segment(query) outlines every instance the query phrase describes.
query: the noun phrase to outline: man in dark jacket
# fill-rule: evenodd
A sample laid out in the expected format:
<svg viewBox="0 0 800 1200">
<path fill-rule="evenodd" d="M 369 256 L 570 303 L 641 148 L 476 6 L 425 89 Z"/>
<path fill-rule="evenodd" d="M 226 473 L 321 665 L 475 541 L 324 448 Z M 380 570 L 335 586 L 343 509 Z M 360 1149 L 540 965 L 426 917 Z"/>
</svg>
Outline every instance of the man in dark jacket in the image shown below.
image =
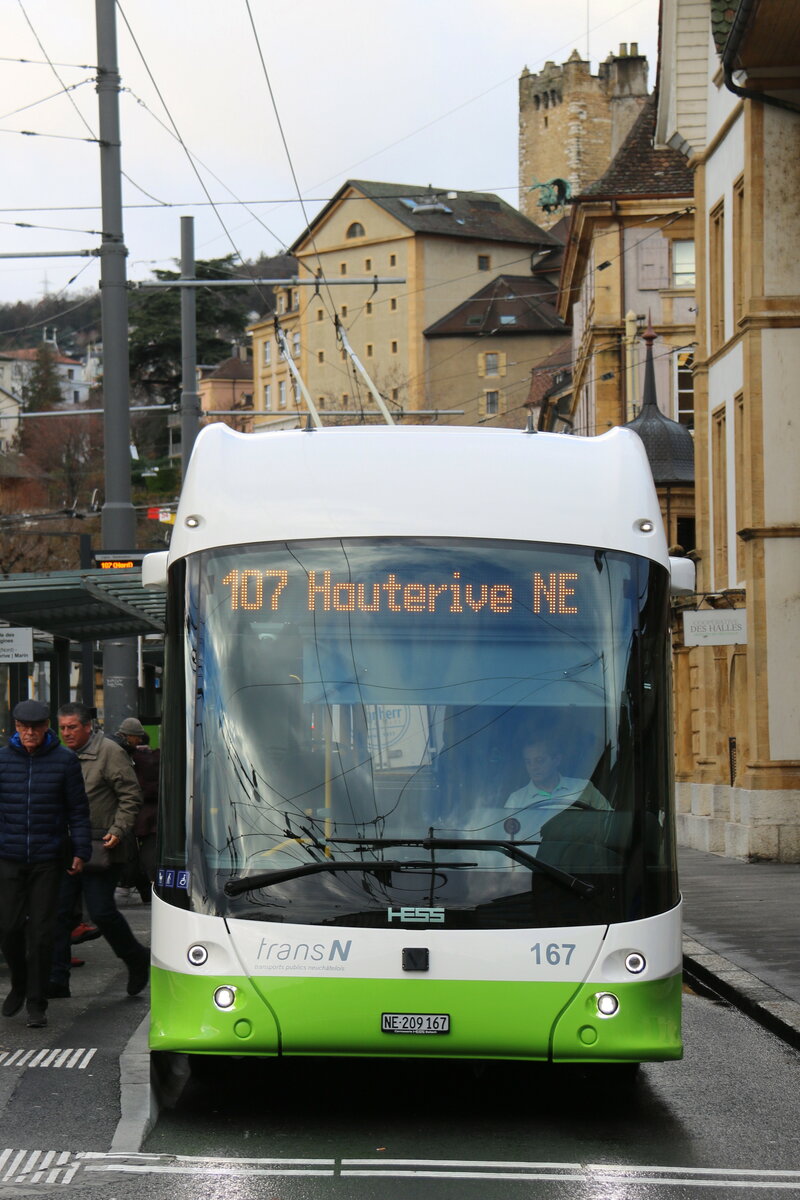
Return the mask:
<svg viewBox="0 0 800 1200">
<path fill-rule="evenodd" d="M 11 1017 L 27 1002 L 28 1026 L 36 1028 L 46 1026 L 47 992 L 53 944 L 57 898 L 64 874 L 78 875 L 91 854 L 89 806 L 79 761 L 74 753 L 62 746 L 49 725 L 49 707 L 33 699 L 18 703 L 13 710 L 16 731 L 6 746 L 0 749 L 0 947 L 11 971 L 11 989 L 2 1006 L 2 1016 Z"/>
</svg>

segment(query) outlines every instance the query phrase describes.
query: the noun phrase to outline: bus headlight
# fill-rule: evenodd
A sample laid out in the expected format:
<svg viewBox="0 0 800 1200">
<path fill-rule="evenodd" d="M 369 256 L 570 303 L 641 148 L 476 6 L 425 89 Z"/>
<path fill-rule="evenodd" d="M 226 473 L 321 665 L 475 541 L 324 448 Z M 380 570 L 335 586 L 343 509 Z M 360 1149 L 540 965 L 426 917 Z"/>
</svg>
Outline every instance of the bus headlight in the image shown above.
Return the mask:
<svg viewBox="0 0 800 1200">
<path fill-rule="evenodd" d="M 229 1009 L 234 1005 L 236 996 L 236 988 L 228 985 L 224 985 L 217 988 L 213 995 L 213 999 L 216 1006 L 223 1010 Z"/>
<path fill-rule="evenodd" d="M 646 968 L 646 961 L 643 955 L 637 952 L 630 952 L 625 959 L 625 968 L 632 974 L 641 974 Z"/>
<path fill-rule="evenodd" d="M 595 998 L 598 1014 L 604 1017 L 613 1017 L 619 1011 L 619 1001 L 617 997 L 611 993 L 598 993 Z"/>
<path fill-rule="evenodd" d="M 190 964 L 198 967 L 204 965 L 208 959 L 208 950 L 201 944 L 194 944 L 187 950 L 187 958 Z"/>
</svg>

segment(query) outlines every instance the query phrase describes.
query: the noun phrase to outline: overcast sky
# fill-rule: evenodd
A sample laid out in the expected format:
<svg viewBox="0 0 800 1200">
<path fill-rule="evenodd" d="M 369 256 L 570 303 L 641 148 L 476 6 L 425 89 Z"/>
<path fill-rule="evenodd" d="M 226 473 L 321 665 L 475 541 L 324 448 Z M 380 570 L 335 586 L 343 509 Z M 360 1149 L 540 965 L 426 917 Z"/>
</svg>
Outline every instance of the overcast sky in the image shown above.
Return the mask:
<svg viewBox="0 0 800 1200">
<path fill-rule="evenodd" d="M 655 80 L 658 0 L 283 0 L 121 0 L 117 7 L 118 54 L 123 93 L 120 98 L 125 236 L 129 279 L 143 279 L 180 256 L 180 216 L 194 215 L 197 258 L 279 252 L 301 233 L 309 219 L 348 177 L 493 192 L 517 204 L 518 77 L 525 66 L 535 72 L 548 60 L 563 63 L 575 47 L 596 65 L 621 43 L 635 41 L 650 60 L 650 87 Z M 0 253 L 92 249 L 101 226 L 98 148 L 89 139 L 97 133 L 97 97 L 93 84 L 96 43 L 94 0 L 0 0 L 0 179 Z M 0 259 L 0 301 L 37 299 L 47 292 L 65 297 L 98 285 L 100 267 L 94 258 Z"/>
</svg>

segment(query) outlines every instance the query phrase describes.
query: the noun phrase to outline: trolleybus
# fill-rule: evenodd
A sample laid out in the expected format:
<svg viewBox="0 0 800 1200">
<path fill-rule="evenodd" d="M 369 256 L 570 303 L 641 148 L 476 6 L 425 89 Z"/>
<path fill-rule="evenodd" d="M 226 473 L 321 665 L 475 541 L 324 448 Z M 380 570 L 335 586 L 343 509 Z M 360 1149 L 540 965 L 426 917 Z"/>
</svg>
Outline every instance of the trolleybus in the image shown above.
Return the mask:
<svg viewBox="0 0 800 1200">
<path fill-rule="evenodd" d="M 670 563 L 649 464 L 637 435 L 621 428 L 594 439 L 474 428 L 362 427 L 243 435 L 217 424 L 201 432 L 186 476 L 169 552 L 145 559 L 144 584 L 168 587 L 158 868 L 152 909 L 151 1048 L 201 1055 L 406 1056 L 623 1063 L 680 1057 L 681 933 L 672 805 L 669 615 Z"/>
</svg>

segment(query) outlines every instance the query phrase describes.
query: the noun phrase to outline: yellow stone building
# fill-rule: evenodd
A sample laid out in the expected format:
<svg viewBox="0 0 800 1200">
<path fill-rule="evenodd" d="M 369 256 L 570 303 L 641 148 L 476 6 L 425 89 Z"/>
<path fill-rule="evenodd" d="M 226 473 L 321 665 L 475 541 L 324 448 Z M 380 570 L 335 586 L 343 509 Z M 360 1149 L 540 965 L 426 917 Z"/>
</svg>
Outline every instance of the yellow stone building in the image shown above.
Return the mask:
<svg viewBox="0 0 800 1200">
<path fill-rule="evenodd" d="M 800 468 L 800 423 L 797 418 L 800 371 L 800 257 L 797 252 L 800 205 L 800 14 L 796 0 L 663 0 L 657 142 L 683 147 L 694 170 L 698 302 L 695 371 L 698 596 L 685 617 L 695 645 L 681 651 L 676 683 L 679 696 L 692 698 L 683 709 L 678 745 L 679 836 L 684 844 L 735 857 L 800 862 Z"/>
<path fill-rule="evenodd" d="M 546 356 L 564 329 L 553 308 L 554 284 L 542 284 L 541 262 L 562 252 L 560 242 L 495 195 L 353 180 L 346 182 L 290 249 L 298 262 L 298 279 L 277 290 L 277 321 L 290 356 L 325 423 L 381 419 L 378 408 L 338 337 L 337 320 L 356 355 L 395 415 L 472 424 L 487 392 L 503 392 L 505 409 L 519 409 L 515 422 L 524 426 L 524 408 L 532 366 Z M 277 339 L 273 316 L 252 325 L 254 375 L 254 428 L 272 428 L 305 419 L 305 408 Z M 425 333 L 470 300 L 485 312 L 497 305 L 518 323 L 484 322 L 453 332 L 449 356 L 442 353 L 442 329 L 428 339 Z M 548 311 L 537 328 L 525 328 L 519 337 L 521 308 Z M 533 297 L 527 285 L 538 269 L 539 292 Z M 489 287 L 503 279 L 503 298 Z"/>
<path fill-rule="evenodd" d="M 606 172 L 573 203 L 561 282 L 559 313 L 572 328 L 573 373 L 572 377 L 571 432 L 593 437 L 639 416 L 643 398 L 645 349 L 640 336 L 646 322 L 651 322 L 657 338 L 653 354 L 656 393 L 662 413 L 692 430 L 694 421 L 691 367 L 695 329 L 693 181 L 684 155 L 674 149 L 654 149 L 655 103 L 650 99 Z M 694 546 L 694 500 L 691 486 L 676 487 L 661 496 L 668 542 L 690 552 Z"/>
</svg>

